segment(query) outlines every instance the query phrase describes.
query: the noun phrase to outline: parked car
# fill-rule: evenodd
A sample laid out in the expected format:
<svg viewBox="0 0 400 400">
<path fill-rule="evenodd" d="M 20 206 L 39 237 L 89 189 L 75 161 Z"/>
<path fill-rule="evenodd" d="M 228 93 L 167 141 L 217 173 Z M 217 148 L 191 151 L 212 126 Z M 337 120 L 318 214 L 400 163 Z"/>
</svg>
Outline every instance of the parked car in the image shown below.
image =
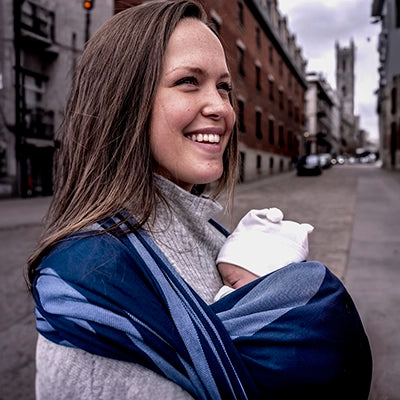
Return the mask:
<svg viewBox="0 0 400 400">
<path fill-rule="evenodd" d="M 347 164 L 355 164 L 356 162 L 356 158 L 352 156 L 351 156 L 347 158 L 346 161 Z"/>
<path fill-rule="evenodd" d="M 319 157 L 316 155 L 308 155 L 306 156 L 300 157 L 297 164 L 296 169 L 297 167 L 297 175 L 300 176 L 314 176 L 321 175 L 322 171 L 320 164 Z"/>
<path fill-rule="evenodd" d="M 331 154 L 327 153 L 323 153 L 318 155 L 320 163 L 320 166 L 324 169 L 330 168 L 332 165 L 331 160 L 332 162 L 332 158 Z"/>
<path fill-rule="evenodd" d="M 336 164 L 341 165 L 343 165 L 345 162 L 345 157 L 342 155 L 338 155 L 336 158 Z"/>
</svg>

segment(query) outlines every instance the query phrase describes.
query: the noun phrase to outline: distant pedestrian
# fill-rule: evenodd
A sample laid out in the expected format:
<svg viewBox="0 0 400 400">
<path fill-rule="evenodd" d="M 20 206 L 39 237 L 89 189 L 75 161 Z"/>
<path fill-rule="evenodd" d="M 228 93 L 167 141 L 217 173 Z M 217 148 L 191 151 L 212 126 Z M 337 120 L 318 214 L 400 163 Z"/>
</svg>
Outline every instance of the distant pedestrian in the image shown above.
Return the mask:
<svg viewBox="0 0 400 400">
<path fill-rule="evenodd" d="M 371 368 L 368 342 L 354 306 L 343 286 L 324 266 L 317 262 L 294 263 L 247 285 L 214 303 L 214 297 L 223 284 L 214 261 L 228 233 L 211 218 L 223 208 L 214 199 L 224 189 L 230 202 L 236 180 L 238 158 L 231 76 L 221 42 L 208 25 L 206 14 L 198 2 L 187 0 L 146 2 L 115 15 L 90 39 L 79 63 L 68 103 L 57 163 L 55 192 L 39 247 L 29 261 L 29 279 L 36 306 L 38 338 L 36 358 L 36 400 L 51 399 L 224 399 L 291 398 L 324 399 L 367 398 Z M 205 184 L 216 182 L 207 196 L 200 193 Z"/>
</svg>

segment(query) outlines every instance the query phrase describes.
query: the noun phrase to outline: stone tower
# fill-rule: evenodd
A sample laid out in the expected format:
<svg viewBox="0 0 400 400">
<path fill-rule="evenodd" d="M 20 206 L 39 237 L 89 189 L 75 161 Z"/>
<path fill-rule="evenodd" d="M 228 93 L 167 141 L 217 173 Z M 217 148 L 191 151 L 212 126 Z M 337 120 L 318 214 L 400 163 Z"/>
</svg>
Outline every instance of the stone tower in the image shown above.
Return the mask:
<svg viewBox="0 0 400 400">
<path fill-rule="evenodd" d="M 346 115 L 354 115 L 354 100 L 355 76 L 354 72 L 355 60 L 355 47 L 352 39 L 350 42 L 350 47 L 340 47 L 338 42 L 335 43 L 336 53 L 336 88 L 340 98 L 342 107 L 342 112 Z"/>
</svg>

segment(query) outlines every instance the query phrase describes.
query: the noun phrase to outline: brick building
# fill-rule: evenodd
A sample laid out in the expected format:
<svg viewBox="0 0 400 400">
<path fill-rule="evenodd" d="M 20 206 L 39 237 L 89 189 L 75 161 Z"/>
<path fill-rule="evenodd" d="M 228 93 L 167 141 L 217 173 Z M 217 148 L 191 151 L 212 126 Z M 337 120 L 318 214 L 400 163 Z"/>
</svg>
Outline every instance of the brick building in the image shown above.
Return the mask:
<svg viewBox="0 0 400 400">
<path fill-rule="evenodd" d="M 289 170 L 292 166 L 292 161 L 303 151 L 302 147 L 305 122 L 305 93 L 307 86 L 305 75 L 305 62 L 295 41 L 295 36 L 289 32 L 287 19 L 280 14 L 276 0 L 202 0 L 212 22 L 222 38 L 225 46 L 237 93 L 238 119 L 241 161 L 240 176 L 242 180 L 249 180 L 265 175 Z M 131 5 L 137 5 L 140 1 L 131 0 L 115 1 L 115 9 L 119 11 Z"/>
<path fill-rule="evenodd" d="M 217 27 L 226 47 L 237 92 L 239 137 L 240 141 L 241 165 L 240 175 L 242 180 L 253 179 L 260 175 L 266 175 L 291 169 L 293 159 L 297 157 L 302 150 L 300 146 L 304 129 L 305 119 L 304 115 L 306 83 L 305 76 L 305 62 L 301 55 L 301 51 L 296 45 L 294 35 L 288 31 L 287 19 L 279 13 L 276 0 L 261 1 L 252 0 L 228 2 L 221 0 L 205 0 L 204 3 L 208 10 L 211 20 Z"/>
</svg>

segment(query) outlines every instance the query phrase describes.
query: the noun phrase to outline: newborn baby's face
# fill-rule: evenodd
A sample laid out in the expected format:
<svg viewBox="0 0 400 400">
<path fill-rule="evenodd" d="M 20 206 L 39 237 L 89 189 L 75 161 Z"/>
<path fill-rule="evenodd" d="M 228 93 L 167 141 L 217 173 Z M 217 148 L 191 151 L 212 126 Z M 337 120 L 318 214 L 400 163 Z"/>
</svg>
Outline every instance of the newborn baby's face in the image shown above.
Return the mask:
<svg viewBox="0 0 400 400">
<path fill-rule="evenodd" d="M 232 264 L 222 262 L 218 264 L 218 268 L 224 283 L 227 286 L 237 289 L 259 278 L 260 277 L 240 267 Z"/>
</svg>

